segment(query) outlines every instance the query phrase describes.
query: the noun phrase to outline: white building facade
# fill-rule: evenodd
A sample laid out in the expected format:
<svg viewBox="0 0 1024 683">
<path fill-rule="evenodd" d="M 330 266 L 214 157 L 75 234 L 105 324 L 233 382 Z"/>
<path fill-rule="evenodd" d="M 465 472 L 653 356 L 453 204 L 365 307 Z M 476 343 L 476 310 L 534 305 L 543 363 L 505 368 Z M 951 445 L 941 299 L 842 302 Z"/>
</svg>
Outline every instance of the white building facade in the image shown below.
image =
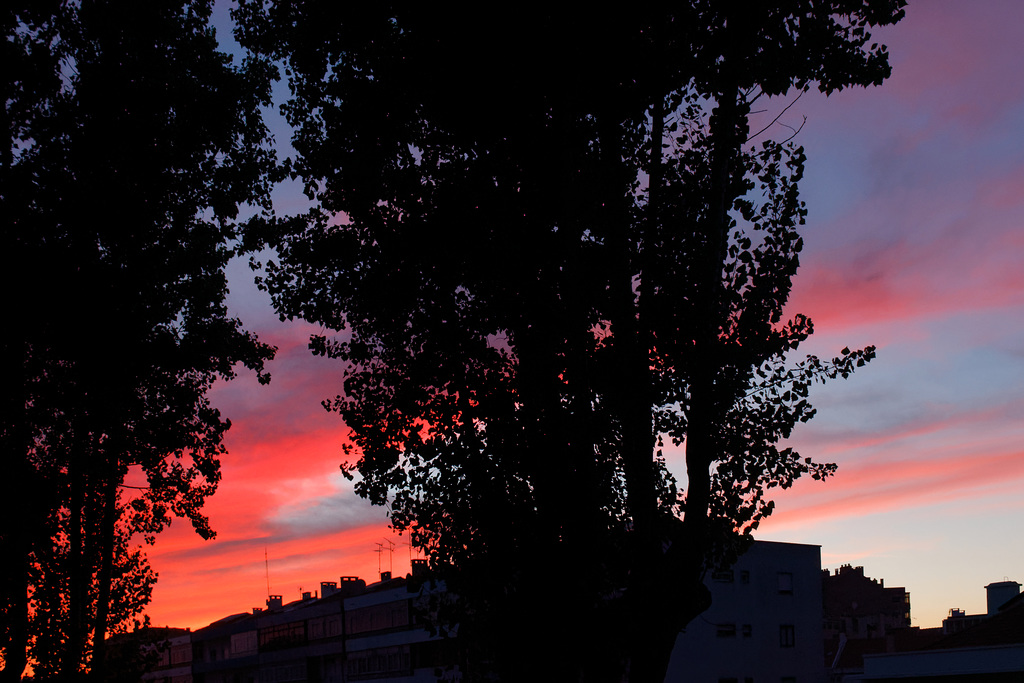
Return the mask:
<svg viewBox="0 0 1024 683">
<path fill-rule="evenodd" d="M 677 639 L 666 679 L 666 683 L 824 683 L 826 676 L 823 654 L 822 601 L 820 546 L 759 541 L 728 570 L 715 572 L 705 579 L 712 595 L 712 606 L 687 626 Z"/>
</svg>

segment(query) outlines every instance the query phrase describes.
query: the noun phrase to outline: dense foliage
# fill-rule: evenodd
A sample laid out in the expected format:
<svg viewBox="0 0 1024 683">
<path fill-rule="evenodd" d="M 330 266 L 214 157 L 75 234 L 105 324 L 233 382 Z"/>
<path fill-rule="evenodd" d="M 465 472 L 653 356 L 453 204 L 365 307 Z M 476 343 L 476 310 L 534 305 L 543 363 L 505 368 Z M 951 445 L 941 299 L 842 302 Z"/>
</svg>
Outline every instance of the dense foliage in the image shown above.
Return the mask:
<svg viewBox="0 0 1024 683">
<path fill-rule="evenodd" d="M 25 667 L 27 647 L 36 673 L 72 678 L 87 667 L 102 674 L 104 634 L 130 627 L 145 605 L 155 578 L 136 539 L 150 540 L 175 516 L 189 519 L 200 536 L 213 536 L 201 506 L 217 485 L 226 421 L 206 398 L 215 379 L 233 377 L 237 363 L 260 373 L 273 351 L 227 316 L 225 266 L 235 250 L 239 205 L 266 203 L 273 162 L 259 108 L 268 103 L 270 69 L 256 61 L 237 66 L 218 47 L 210 22 L 212 2 L 85 0 L 81 2 L 16 2 L 4 4 L 4 125 L 10 137 L 0 165 L 0 206 L 9 325 L 1 343 L 6 389 L 2 434 L 5 469 L 0 520 L 3 677 L 16 681 Z"/>
<path fill-rule="evenodd" d="M 470 13 L 396 3 L 361 4 L 247 0 L 238 11 L 241 43 L 286 65 L 292 96 L 283 109 L 295 131 L 292 169 L 317 207 L 307 215 L 267 224 L 253 244 L 277 248 L 264 282 L 280 311 L 334 331 L 311 339 L 312 351 L 347 363 L 343 390 L 324 405 L 344 417 L 354 445 L 345 472 L 358 473 L 357 492 L 389 508 L 395 529 L 408 530 L 459 592 L 460 640 L 469 653 L 471 676 L 487 671 L 520 681 L 540 662 L 559 680 L 658 680 L 679 629 L 708 605 L 702 572 L 733 557 L 772 506 L 769 489 L 788 486 L 803 473 L 822 479 L 835 469 L 777 445 L 814 412 L 807 399 L 811 383 L 848 374 L 873 356 L 873 348 L 793 363 L 790 355 L 813 330 L 807 317 L 782 318 L 802 243 L 797 230 L 807 214 L 796 189 L 803 170 L 803 150 L 785 143 L 752 141 L 747 121 L 754 101 L 816 86 L 824 92 L 879 83 L 890 73 L 885 48 L 871 43 L 868 28 L 900 19 L 902 0 L 763 3 L 690 2 L 669 10 L 637 8 L 607 14 L 566 7 L 476 8 Z M 679 487 L 665 467 L 662 444 L 686 445 L 686 482 Z"/>
</svg>

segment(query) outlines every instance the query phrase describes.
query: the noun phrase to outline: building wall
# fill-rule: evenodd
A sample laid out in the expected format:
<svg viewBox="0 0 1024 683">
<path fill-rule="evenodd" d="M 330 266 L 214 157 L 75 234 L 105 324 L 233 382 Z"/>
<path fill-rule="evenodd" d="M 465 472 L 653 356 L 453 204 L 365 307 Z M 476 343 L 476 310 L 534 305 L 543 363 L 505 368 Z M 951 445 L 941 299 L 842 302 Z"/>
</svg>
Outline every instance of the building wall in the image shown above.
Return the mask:
<svg viewBox="0 0 1024 683">
<path fill-rule="evenodd" d="M 864 567 L 855 567 L 844 565 L 831 574 L 828 570 L 823 570 L 823 603 L 826 638 L 838 638 L 841 634 L 850 639 L 858 639 L 882 637 L 894 630 L 908 628 L 911 624 L 911 610 L 910 595 L 904 587 L 885 587 L 883 579 L 873 579 L 865 576 Z"/>
<path fill-rule="evenodd" d="M 185 633 L 168 639 L 159 650 L 159 658 L 155 669 L 148 673 L 143 674 L 142 678 L 145 683 L 192 683 L 192 660 L 193 648 L 191 640 L 192 633 Z"/>
<path fill-rule="evenodd" d="M 304 681 L 331 683 L 371 680 L 377 683 L 436 683 L 439 669 L 447 679 L 458 680 L 457 670 L 445 670 L 454 661 L 451 642 L 431 635 L 420 618 L 417 603 L 427 601 L 431 592 L 444 588 L 397 578 L 368 586 L 363 582 L 343 582 L 342 587 L 327 582 L 323 598 L 305 594 L 303 599 L 285 605 L 279 596 L 269 598 L 267 609 L 226 617 L 185 637 L 179 648 L 189 659 L 178 673 L 192 677 L 171 683 L 285 683 Z M 165 668 L 153 683 L 170 682 L 171 670 Z M 170 654 L 166 666 L 172 665 Z"/>
<path fill-rule="evenodd" d="M 438 680 L 434 659 L 431 655 L 440 638 L 432 635 L 418 619 L 416 602 L 423 601 L 432 588 L 425 583 L 418 591 L 411 592 L 403 585 L 367 593 L 349 598 L 345 603 L 345 615 L 348 653 L 345 665 L 346 680 L 353 681 L 365 680 L 434 683 Z"/>
<path fill-rule="evenodd" d="M 256 624 L 256 616 L 249 614 L 238 614 L 227 617 L 204 628 L 196 630 L 192 635 L 192 648 L 193 652 L 192 669 L 196 683 L 255 683 L 257 676 L 257 662 L 255 646 Z"/>
<path fill-rule="evenodd" d="M 880 683 L 901 680 L 945 682 L 960 676 L 957 680 L 978 681 L 1024 681 L 1024 644 L 1009 644 L 967 648 L 933 650 L 893 654 L 872 655 L 865 657 L 865 673 L 861 680 Z"/>
<path fill-rule="evenodd" d="M 714 573 L 705 579 L 714 600 L 709 610 L 695 619 L 677 639 L 666 679 L 667 683 L 763 683 L 820 683 L 824 682 L 820 546 L 759 541 L 730 570 Z"/>
</svg>

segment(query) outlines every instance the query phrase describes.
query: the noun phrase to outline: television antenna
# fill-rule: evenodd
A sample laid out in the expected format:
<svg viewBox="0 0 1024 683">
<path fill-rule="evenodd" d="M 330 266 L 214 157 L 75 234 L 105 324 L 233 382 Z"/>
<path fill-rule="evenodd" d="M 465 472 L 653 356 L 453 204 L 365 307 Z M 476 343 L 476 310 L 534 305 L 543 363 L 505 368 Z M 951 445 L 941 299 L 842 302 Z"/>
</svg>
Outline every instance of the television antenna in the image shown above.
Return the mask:
<svg viewBox="0 0 1024 683">
<path fill-rule="evenodd" d="M 413 545 L 411 537 L 409 541 L 402 541 L 401 544 L 408 546 L 409 552 L 409 557 L 410 569 L 413 557 Z"/>
<path fill-rule="evenodd" d="M 393 554 L 396 544 L 388 539 L 383 539 L 384 543 L 387 544 L 387 550 L 389 554 L 389 572 L 393 572 Z M 383 544 L 379 544 L 382 548 L 383 553 Z"/>
</svg>

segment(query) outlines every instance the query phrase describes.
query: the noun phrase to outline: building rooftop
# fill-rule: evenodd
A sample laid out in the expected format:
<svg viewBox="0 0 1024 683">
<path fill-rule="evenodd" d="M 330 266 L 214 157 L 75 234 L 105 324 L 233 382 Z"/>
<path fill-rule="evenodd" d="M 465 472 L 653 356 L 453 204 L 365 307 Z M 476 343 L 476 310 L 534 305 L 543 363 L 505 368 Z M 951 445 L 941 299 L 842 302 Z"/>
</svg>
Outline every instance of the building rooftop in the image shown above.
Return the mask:
<svg viewBox="0 0 1024 683">
<path fill-rule="evenodd" d="M 1024 594 L 1020 594 L 1002 605 L 998 612 L 975 625 L 962 631 L 948 635 L 932 645 L 927 649 L 946 649 L 985 646 L 1019 644 L 1024 643 Z"/>
</svg>

